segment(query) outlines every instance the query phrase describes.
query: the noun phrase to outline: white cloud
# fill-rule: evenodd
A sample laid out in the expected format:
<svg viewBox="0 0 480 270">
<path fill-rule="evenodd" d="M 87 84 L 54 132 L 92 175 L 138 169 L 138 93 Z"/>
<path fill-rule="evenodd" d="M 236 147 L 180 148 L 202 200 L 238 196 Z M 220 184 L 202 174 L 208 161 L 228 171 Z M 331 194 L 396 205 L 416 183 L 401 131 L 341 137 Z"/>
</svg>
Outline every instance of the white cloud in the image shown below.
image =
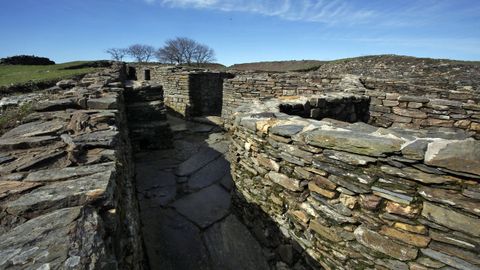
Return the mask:
<svg viewBox="0 0 480 270">
<path fill-rule="evenodd" d="M 148 2 L 157 2 L 165 6 L 172 7 L 209 9 L 230 12 L 234 11 L 260 14 L 262 15 L 279 17 L 286 20 L 299 21 L 305 21 L 329 23 L 345 22 L 349 23 L 354 22 L 359 22 L 371 18 L 374 14 L 373 10 L 361 9 L 357 9 L 341 0 L 144 0 Z"/>
</svg>

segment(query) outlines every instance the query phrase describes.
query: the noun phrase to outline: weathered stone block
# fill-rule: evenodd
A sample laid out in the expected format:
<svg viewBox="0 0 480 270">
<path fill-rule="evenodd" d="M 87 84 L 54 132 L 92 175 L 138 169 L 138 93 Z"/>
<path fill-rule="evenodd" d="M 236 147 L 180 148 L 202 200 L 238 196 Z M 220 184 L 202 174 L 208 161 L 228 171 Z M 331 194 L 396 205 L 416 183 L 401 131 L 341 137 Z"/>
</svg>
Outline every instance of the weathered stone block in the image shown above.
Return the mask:
<svg viewBox="0 0 480 270">
<path fill-rule="evenodd" d="M 395 258 L 402 261 L 406 261 L 415 259 L 417 257 L 418 249 L 405 245 L 397 243 L 382 235 L 363 226 L 359 226 L 354 232 L 354 234 L 358 242 L 367 247 L 391 257 Z"/>
</svg>

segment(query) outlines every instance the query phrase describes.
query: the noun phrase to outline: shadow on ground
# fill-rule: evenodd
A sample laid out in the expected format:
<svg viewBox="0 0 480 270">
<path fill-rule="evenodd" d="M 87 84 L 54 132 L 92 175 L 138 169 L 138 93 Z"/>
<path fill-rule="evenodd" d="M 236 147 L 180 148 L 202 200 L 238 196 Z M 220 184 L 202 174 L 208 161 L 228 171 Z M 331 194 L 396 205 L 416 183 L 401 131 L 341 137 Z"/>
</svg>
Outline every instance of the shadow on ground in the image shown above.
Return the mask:
<svg viewBox="0 0 480 270">
<path fill-rule="evenodd" d="M 298 245 L 287 240 L 276 226 L 258 206 L 252 205 L 242 209 L 232 206 L 232 196 L 237 205 L 246 205 L 245 200 L 235 191 L 230 172 L 230 165 L 225 156 L 228 151 L 229 142 L 228 137 L 216 123 L 218 119 L 203 119 L 202 123 L 189 122 L 169 115 L 168 119 L 173 135 L 173 148 L 164 150 L 139 152 L 135 156 L 137 196 L 139 200 L 143 236 L 150 269 L 174 270 L 193 269 L 251 270 L 260 269 L 313 269 L 320 268 L 314 261 L 305 257 L 306 253 Z M 246 227 L 242 221 L 259 218 L 264 225 L 263 229 Z M 242 220 L 236 216 L 243 211 Z M 251 220 L 246 224 L 255 224 Z"/>
</svg>

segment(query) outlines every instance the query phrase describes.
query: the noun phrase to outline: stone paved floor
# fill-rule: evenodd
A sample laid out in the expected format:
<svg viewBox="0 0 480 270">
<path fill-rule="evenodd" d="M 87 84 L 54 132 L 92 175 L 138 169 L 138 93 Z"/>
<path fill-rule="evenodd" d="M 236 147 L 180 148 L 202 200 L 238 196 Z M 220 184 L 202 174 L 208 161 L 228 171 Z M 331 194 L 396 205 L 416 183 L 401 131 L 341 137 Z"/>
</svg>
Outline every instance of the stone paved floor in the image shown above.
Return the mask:
<svg viewBox="0 0 480 270">
<path fill-rule="evenodd" d="M 146 250 L 151 269 L 173 270 L 192 269 L 252 269 L 269 269 L 261 248 L 244 225 L 230 212 L 232 181 L 229 170 L 229 164 L 224 155 L 228 148 L 228 142 L 218 127 L 198 123 L 188 122 L 172 117 L 168 117 L 174 136 L 174 149 L 140 153 L 136 155 L 137 187 L 142 223 L 142 227 Z"/>
</svg>

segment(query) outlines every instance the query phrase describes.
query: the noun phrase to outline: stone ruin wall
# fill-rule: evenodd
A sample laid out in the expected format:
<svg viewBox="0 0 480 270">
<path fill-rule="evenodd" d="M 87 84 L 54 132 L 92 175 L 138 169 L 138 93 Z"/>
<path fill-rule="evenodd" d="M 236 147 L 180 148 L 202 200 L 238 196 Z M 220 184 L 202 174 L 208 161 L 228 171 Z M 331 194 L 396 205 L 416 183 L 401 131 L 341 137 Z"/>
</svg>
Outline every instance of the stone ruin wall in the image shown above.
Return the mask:
<svg viewBox="0 0 480 270">
<path fill-rule="evenodd" d="M 238 213 L 264 247 L 292 266 L 301 258 L 306 258 L 312 268 L 322 267 L 328 269 L 480 269 L 479 251 L 480 241 L 480 143 L 464 132 L 454 133 L 379 128 L 359 122 L 351 124 L 334 120 L 317 121 L 275 112 L 259 113 L 239 113 L 232 116 L 229 129 L 232 139 L 230 154 L 232 173 L 236 188 L 236 198 L 234 202 Z M 285 255 L 281 249 L 286 245 L 297 247 L 295 254 Z"/>
<path fill-rule="evenodd" d="M 202 115 L 221 115 L 223 79 L 229 76 L 227 73 L 197 69 L 156 65 L 135 65 L 136 77 L 138 81 L 146 81 L 145 75 L 145 71 L 148 70 L 150 74 L 150 83 L 155 83 L 163 86 L 165 105 L 169 111 L 184 118 L 189 118 Z"/>
<path fill-rule="evenodd" d="M 109 69 L 88 75 L 82 79 L 61 81 L 49 91 L 48 99 L 43 98 L 33 104 L 35 110 L 23 120 L 22 124 L 2 135 L 0 140 L 0 269 L 143 269 L 143 254 L 137 203 L 134 185 L 134 171 L 129 140 L 125 105 L 123 97 L 123 83 L 125 72 L 123 65 L 114 65 Z"/>
<path fill-rule="evenodd" d="M 389 79 L 363 76 L 360 71 L 352 72 L 352 69 L 336 69 L 306 73 L 274 73 L 242 72 L 236 73 L 233 79 L 225 80 L 223 97 L 222 116 L 227 118 L 239 107 L 247 105 L 253 101 L 285 96 L 310 96 L 333 92 L 347 92 L 369 96 L 371 100 L 369 123 L 377 126 L 388 127 L 392 126 L 419 129 L 433 127 L 442 127 L 464 129 L 480 134 L 480 79 L 476 80 L 480 71 L 468 73 L 473 79 L 467 80 L 462 76 L 452 76 L 448 84 L 444 79 L 434 76 L 447 75 L 434 73 L 433 74 L 423 73 L 424 77 L 407 78 Z M 344 75 L 336 71 L 358 73 Z M 385 74 L 378 70 L 379 74 Z"/>
<path fill-rule="evenodd" d="M 300 258 L 306 259 L 311 268 L 342 269 L 480 269 L 480 173 L 479 112 L 479 71 L 457 66 L 438 67 L 425 65 L 415 72 L 404 72 L 412 63 L 404 63 L 398 70 L 379 65 L 363 74 L 364 65 L 339 66 L 310 73 L 277 73 L 237 72 L 235 77 L 224 82 L 222 114 L 226 121 L 225 126 L 232 137 L 230 156 L 233 177 L 236 187 L 235 210 L 264 247 L 290 266 L 298 264 Z M 312 106 L 318 99 L 329 100 L 328 93 L 344 95 L 362 95 L 370 99 L 369 119 L 367 124 L 361 122 L 350 124 L 330 119 L 314 121 Z M 311 113 L 303 118 L 279 112 L 285 104 L 292 108 L 298 105 L 298 99 Z M 297 247 L 295 254 L 285 254 L 281 247 L 286 245 Z"/>
</svg>

